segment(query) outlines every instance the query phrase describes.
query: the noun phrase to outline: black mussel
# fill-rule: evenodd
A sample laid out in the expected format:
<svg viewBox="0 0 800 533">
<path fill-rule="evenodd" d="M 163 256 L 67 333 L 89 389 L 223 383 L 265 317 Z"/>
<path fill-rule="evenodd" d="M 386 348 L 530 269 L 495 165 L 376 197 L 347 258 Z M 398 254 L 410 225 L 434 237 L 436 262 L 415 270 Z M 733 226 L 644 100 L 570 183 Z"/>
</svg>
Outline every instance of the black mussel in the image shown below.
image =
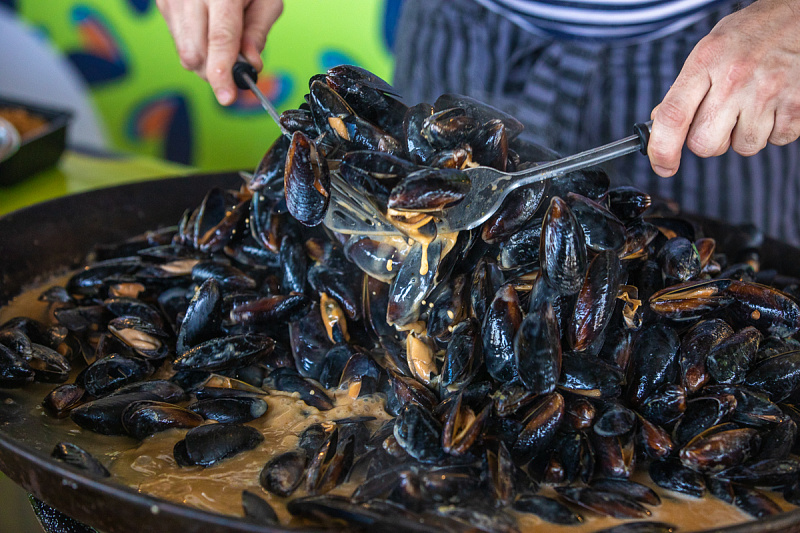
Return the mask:
<svg viewBox="0 0 800 533">
<path fill-rule="evenodd" d="M 163 329 L 163 319 L 159 311 L 153 306 L 133 297 L 119 296 L 110 297 L 103 301 L 103 305 L 114 315 L 118 317 L 131 316 L 136 317 L 160 329 Z"/>
<path fill-rule="evenodd" d="M 115 394 L 85 403 L 71 410 L 70 415 L 71 420 L 81 427 L 94 432 L 106 435 L 123 435 L 127 434 L 122 421 L 122 414 L 128 406 L 135 402 L 146 400 L 158 401 L 159 397 L 155 394 L 147 392 L 134 392 L 122 394 Z"/>
<path fill-rule="evenodd" d="M 442 432 L 442 449 L 452 455 L 464 455 L 480 440 L 487 420 L 491 411 L 491 404 L 487 404 L 483 409 L 476 413 L 462 400 L 463 392 L 456 397 L 445 416 Z"/>
<path fill-rule="evenodd" d="M 456 169 L 445 169 L 425 168 L 410 173 L 393 188 L 388 199 L 388 207 L 393 210 L 419 212 L 435 212 L 454 205 L 463 199 L 470 187 L 470 180 L 463 171 Z"/>
<path fill-rule="evenodd" d="M 84 389 L 92 396 L 101 397 L 125 385 L 144 380 L 154 370 L 147 360 L 114 354 L 98 360 L 85 369 L 82 374 Z"/>
<path fill-rule="evenodd" d="M 774 401 L 782 401 L 792 395 L 800 385 L 800 350 L 794 350 L 772 356 L 754 365 L 744 379 L 744 384 L 757 390 L 766 393 Z"/>
<path fill-rule="evenodd" d="M 113 392 L 113 395 L 144 392 L 155 395 L 160 401 L 170 403 L 176 403 L 181 402 L 187 399 L 186 393 L 182 387 L 171 381 L 155 379 L 150 380 L 135 382 L 123 386 Z"/>
<path fill-rule="evenodd" d="M 108 322 L 108 331 L 132 349 L 139 356 L 149 360 L 157 360 L 164 359 L 170 353 L 170 347 L 166 342 L 170 335 L 162 329 L 137 317 L 118 317 Z"/>
<path fill-rule="evenodd" d="M 486 312 L 500 287 L 503 283 L 503 275 L 492 257 L 482 256 L 478 261 L 473 271 L 471 284 L 469 289 L 470 305 L 470 309 L 473 315 L 483 324 Z"/>
<path fill-rule="evenodd" d="M 67 292 L 71 295 L 89 296 L 90 297 L 100 294 L 107 281 L 117 276 L 133 274 L 141 267 L 143 261 L 138 257 L 125 257 L 101 261 L 85 267 L 79 272 L 73 275 L 68 281 L 66 285 Z"/>
<path fill-rule="evenodd" d="M 789 487 L 796 483 L 798 474 L 800 470 L 800 462 L 792 457 L 782 459 L 768 459 L 731 467 L 717 473 L 716 477 L 744 485 L 771 488 Z"/>
<path fill-rule="evenodd" d="M 734 298 L 727 291 L 733 281 L 725 279 L 717 279 L 708 281 L 704 280 L 688 282 L 670 286 L 655 292 L 649 299 L 649 306 L 657 315 L 674 320 L 692 320 L 700 318 L 707 313 L 727 306 L 733 302 Z"/>
<path fill-rule="evenodd" d="M 468 96 L 457 94 L 447 93 L 439 96 L 434 104 L 434 108 L 437 112 L 448 109 L 457 108 L 463 110 L 466 115 L 473 118 L 480 124 L 485 124 L 495 120 L 501 121 L 506 129 L 509 140 L 515 138 L 523 131 L 524 127 L 522 123 L 512 116 L 505 112 L 497 108 Z M 538 161 L 545 158 L 539 157 L 533 157 L 532 161 Z"/>
<path fill-rule="evenodd" d="M 254 193 L 262 191 L 272 193 L 279 192 L 284 180 L 285 161 L 291 141 L 288 136 L 280 135 L 273 143 L 262 158 L 255 170 L 252 178 L 248 184 L 248 189 Z M 301 130 L 308 135 L 315 137 L 311 130 L 313 119 L 308 111 L 300 110 L 288 110 L 281 114 L 281 122 L 285 122 L 284 127 L 291 131 Z"/>
<path fill-rule="evenodd" d="M 500 264 L 504 270 L 509 270 L 518 268 L 538 266 L 539 262 L 540 241 L 542 225 L 540 220 L 534 220 L 529 227 L 521 230 L 515 233 L 500 243 Z"/>
<path fill-rule="evenodd" d="M 483 346 L 480 327 L 476 319 L 470 318 L 458 323 L 452 330 L 452 336 L 447 346 L 440 374 L 440 386 L 443 391 L 452 392 L 461 390 L 471 382 L 482 366 L 483 362 Z"/>
<path fill-rule="evenodd" d="M 608 437 L 601 436 L 596 432 L 590 432 L 589 437 L 594 451 L 596 475 L 603 477 L 629 479 L 633 473 L 635 466 L 635 441 L 630 434 Z"/>
<path fill-rule="evenodd" d="M 655 484 L 663 488 L 699 498 L 706 492 L 706 484 L 703 475 L 682 465 L 677 459 L 665 459 L 667 460 L 655 461 L 651 463 L 648 471 L 651 479 Z"/>
<path fill-rule="evenodd" d="M 242 490 L 242 507 L 245 519 L 255 522 L 262 525 L 276 526 L 280 524 L 279 518 L 270 504 L 260 496 L 247 490 Z"/>
<path fill-rule="evenodd" d="M 466 298 L 468 297 L 466 289 L 468 278 L 465 273 L 457 276 L 453 276 L 438 284 L 427 300 L 429 307 L 427 314 L 427 335 L 442 343 L 449 341 L 457 324 L 464 320 L 467 312 L 467 305 Z"/>
<path fill-rule="evenodd" d="M 240 269 L 232 265 L 212 260 L 208 260 L 198 262 L 192 267 L 191 272 L 192 280 L 198 283 L 202 283 L 209 278 L 213 278 L 217 280 L 222 290 L 253 289 L 256 287 L 256 281 Z"/>
<path fill-rule="evenodd" d="M 237 324 L 260 325 L 267 325 L 295 321 L 307 312 L 311 302 L 309 298 L 302 294 L 291 294 L 289 295 L 272 295 L 239 301 L 234 303 L 230 311 L 230 321 Z"/>
<path fill-rule="evenodd" d="M 536 401 L 523 420 L 523 429 L 519 434 L 511 450 L 517 464 L 523 464 L 528 462 L 546 449 L 554 439 L 563 419 L 565 406 L 563 397 L 557 391 L 543 396 Z"/>
<path fill-rule="evenodd" d="M 680 451 L 680 460 L 683 465 L 696 471 L 705 473 L 712 472 L 717 472 L 743 463 L 756 454 L 761 441 L 757 430 L 750 428 L 739 428 L 723 429 L 729 427 L 725 424 L 721 426 L 714 426 L 696 436 L 685 445 Z"/>
<path fill-rule="evenodd" d="M 529 186 L 520 188 L 510 193 L 501 206 L 482 226 L 481 236 L 484 241 L 491 244 L 504 242 L 508 239 L 514 237 L 534 216 L 544 200 L 547 188 L 543 182 Z M 532 245 L 534 239 L 529 237 L 526 242 Z M 539 233 L 536 233 L 534 241 L 538 242 Z M 518 244 L 515 248 L 521 248 L 522 244 Z M 536 253 L 538 258 L 538 245 Z"/>
<path fill-rule="evenodd" d="M 308 455 L 304 450 L 299 449 L 280 454 L 275 456 L 268 461 L 263 468 L 259 476 L 259 483 L 264 489 L 273 494 L 283 497 L 287 497 L 291 495 L 303 481 L 308 460 Z"/>
<path fill-rule="evenodd" d="M 419 381 L 413 378 L 404 376 L 392 371 L 390 373 L 393 390 L 399 401 L 401 406 L 410 403 L 415 403 L 427 411 L 431 411 L 438 402 L 434 393 Z"/>
<path fill-rule="evenodd" d="M 500 288 L 486 311 L 482 334 L 484 355 L 487 369 L 490 375 L 501 382 L 507 382 L 512 380 L 516 377 L 517 371 L 514 356 L 514 341 L 523 319 L 523 315 L 517 293 L 512 285 L 508 284 Z"/>
<path fill-rule="evenodd" d="M 539 256 L 543 277 L 559 294 L 568 295 L 577 293 L 582 286 L 587 267 L 586 250 L 583 232 L 569 206 L 560 197 L 553 197 L 543 220 Z"/>
<path fill-rule="evenodd" d="M 203 417 L 185 408 L 168 403 L 148 400 L 134 402 L 126 407 L 122 414 L 122 424 L 128 434 L 137 439 L 141 440 L 155 433 L 172 428 L 194 428 L 203 423 Z"/>
<path fill-rule="evenodd" d="M 734 330 L 725 322 L 721 319 L 712 319 L 699 322 L 681 338 L 680 358 L 679 360 L 682 383 L 688 393 L 692 394 L 700 390 L 710 379 L 706 366 L 706 359 L 710 350 L 726 338 L 733 334 Z"/>
<path fill-rule="evenodd" d="M 296 131 L 300 131 L 311 138 L 315 138 L 320 134 L 310 110 L 302 109 L 287 109 L 281 113 L 279 118 L 281 126 L 292 135 Z M 263 167 L 270 168 L 261 161 L 255 175 L 259 175 L 259 170 Z M 281 135 L 278 140 L 288 140 L 290 136 Z M 285 157 L 288 150 L 288 143 L 286 143 L 286 148 L 283 157 Z M 271 153 L 268 150 L 267 154 Z"/>
<path fill-rule="evenodd" d="M 582 228 L 587 248 L 595 252 L 600 252 L 610 250 L 616 252 L 622 251 L 625 245 L 627 234 L 625 226 L 614 214 L 599 203 L 579 194 L 571 192 L 566 195 L 566 199 L 575 217 Z"/>
<path fill-rule="evenodd" d="M 332 408 L 333 404 L 323 389 L 315 384 L 310 380 L 303 377 L 295 370 L 290 368 L 278 368 L 269 374 L 263 385 L 273 390 L 285 392 L 290 394 L 294 393 L 298 393 L 300 399 L 308 405 L 316 408 L 320 410 L 328 410 Z"/>
<path fill-rule="evenodd" d="M 475 133 L 473 138 L 470 142 L 473 152 L 472 158 L 474 162 L 482 166 L 488 166 L 501 171 L 507 171 L 508 153 L 508 141 L 507 128 L 500 119 L 493 119 L 482 124 Z"/>
<path fill-rule="evenodd" d="M 289 324 L 289 334 L 292 354 L 297 371 L 305 377 L 316 379 L 320 377 L 325 356 L 334 344 L 332 339 L 326 331 L 326 327 L 331 327 L 331 325 L 324 323 L 322 317 L 319 304 L 312 303 L 310 310 L 305 316 L 296 321 Z"/>
<path fill-rule="evenodd" d="M 642 215 L 651 205 L 651 196 L 631 186 L 621 186 L 610 189 L 606 194 L 605 198 L 609 208 L 617 217 L 626 222 L 636 219 Z"/>
<path fill-rule="evenodd" d="M 673 278 L 681 282 L 686 282 L 695 278 L 700 274 L 701 268 L 701 263 L 699 255 L 694 243 L 683 237 L 675 237 L 667 241 L 661 248 L 658 253 L 657 258 L 664 274 L 669 278 Z"/>
<path fill-rule="evenodd" d="M 284 189 L 286 197 L 287 207 L 293 217 L 306 226 L 315 226 L 321 223 L 327 209 L 330 198 L 330 179 L 327 162 L 324 156 L 319 152 L 315 143 L 300 131 L 293 133 L 292 142 L 286 160 L 284 179 Z"/>
<path fill-rule="evenodd" d="M 761 447 L 757 456 L 757 460 L 780 459 L 787 458 L 791 452 L 797 441 L 798 428 L 795 421 L 788 417 L 786 419 L 767 429 L 761 435 Z"/>
<path fill-rule="evenodd" d="M 783 509 L 768 496 L 761 491 L 748 487 L 737 485 L 733 485 L 734 495 L 733 504 L 737 507 L 753 517 L 758 519 L 777 514 L 782 513 Z"/>
<path fill-rule="evenodd" d="M 632 430 L 636 422 L 636 414 L 631 410 L 620 403 L 615 401 L 608 401 L 602 407 L 594 419 L 593 430 L 599 435 L 605 437 L 619 436 L 627 433 Z"/>
<path fill-rule="evenodd" d="M 565 411 L 565 422 L 575 431 L 587 429 L 592 426 L 597 412 L 595 405 L 590 401 L 584 398 L 570 396 L 566 398 Z"/>
<path fill-rule="evenodd" d="M 675 384 L 665 384 L 659 389 L 644 400 L 640 408 L 641 414 L 648 420 L 658 425 L 666 425 L 671 423 L 678 419 L 686 411 L 686 391 L 683 386 Z"/>
<path fill-rule="evenodd" d="M 53 389 L 43 400 L 42 405 L 47 413 L 58 418 L 63 418 L 69 415 L 69 411 L 83 402 L 85 394 L 85 389 L 77 384 L 71 383 L 60 385 Z"/>
<path fill-rule="evenodd" d="M 189 405 L 188 409 L 205 419 L 212 420 L 223 423 L 245 423 L 256 419 L 264 415 L 267 411 L 268 407 L 266 402 L 262 398 L 242 396 L 237 397 L 229 397 L 211 398 L 197 401 Z"/>
<path fill-rule="evenodd" d="M 599 489 L 592 487 L 556 487 L 556 492 L 563 498 L 569 502 L 580 506 L 602 515 L 618 518 L 644 518 L 650 516 L 651 512 L 645 507 L 627 496 L 614 492 Z"/>
<path fill-rule="evenodd" d="M 740 326 L 753 326 L 766 335 L 774 335 L 782 338 L 791 336 L 800 331 L 800 305 L 789 296 L 774 288 L 759 284 L 733 280 L 724 292 L 732 297 L 733 301 L 730 306 L 726 309 L 731 319 Z"/>
<path fill-rule="evenodd" d="M 640 331 L 634 343 L 631 364 L 631 374 L 628 387 L 628 399 L 634 407 L 640 406 L 645 399 L 655 392 L 663 384 L 673 382 L 677 374 L 677 354 L 679 347 L 679 337 L 674 329 L 662 323 L 654 323 Z"/>
<path fill-rule="evenodd" d="M 51 453 L 51 457 L 75 467 L 97 477 L 110 477 L 110 473 L 104 465 L 88 452 L 76 445 L 66 442 L 61 442 L 56 445 Z"/>
<path fill-rule="evenodd" d="M 675 448 L 675 446 L 669 434 L 662 428 L 637 415 L 639 420 L 639 426 L 634 438 L 636 450 L 642 454 L 647 459 L 657 460 L 665 458 L 671 454 Z"/>
<path fill-rule="evenodd" d="M 30 354 L 26 357 L 28 366 L 33 370 L 33 377 L 34 381 L 44 383 L 63 383 L 68 379 L 71 369 L 71 365 L 65 356 L 53 349 L 43 345 L 35 343 L 30 343 Z"/>
<path fill-rule="evenodd" d="M 450 148 L 469 141 L 476 132 L 479 126 L 478 121 L 467 115 L 465 111 L 458 107 L 436 111 L 422 122 L 421 133 L 424 138 L 436 148 Z"/>
<path fill-rule="evenodd" d="M 629 522 L 596 531 L 595 533 L 673 533 L 679 528 L 669 523 L 658 521 L 639 521 L 637 522 Z"/>
<path fill-rule="evenodd" d="M 409 455 L 424 463 L 431 463 L 440 460 L 444 453 L 441 443 L 442 428 L 438 421 L 425 409 L 414 403 L 407 403 L 403 408 L 395 421 L 393 434 L 398 443 Z"/>
<path fill-rule="evenodd" d="M 421 164 L 428 164 L 432 161 L 436 150 L 426 138 L 422 134 L 422 127 L 425 120 L 433 114 L 433 107 L 425 103 L 421 103 L 409 108 L 406 113 L 403 122 L 403 129 L 405 134 L 406 148 L 410 158 L 414 163 Z"/>
<path fill-rule="evenodd" d="M 314 80 L 310 83 L 309 92 L 309 103 L 312 116 L 317 129 L 320 133 L 326 132 L 332 135 L 337 135 L 337 128 L 342 132 L 341 123 L 341 119 L 345 117 L 355 115 L 354 111 L 344 99 L 324 81 L 318 80 Z"/>
<path fill-rule="evenodd" d="M 389 241 L 384 240 L 378 241 L 366 236 L 354 236 L 350 238 L 345 246 L 345 251 L 349 260 L 355 264 L 364 272 L 370 276 L 386 283 L 390 283 L 397 274 L 403 261 L 403 255 L 397 247 Z M 407 246 L 404 241 L 396 243 L 403 249 Z"/>
<path fill-rule="evenodd" d="M 310 457 L 305 479 L 305 490 L 311 494 L 318 494 L 327 492 L 334 488 L 344 481 L 352 467 L 355 455 L 355 437 L 352 433 L 346 436 L 337 425 L 326 437 L 319 449 L 314 452 Z"/>
<path fill-rule="evenodd" d="M 596 398 L 605 398 L 616 397 L 620 395 L 623 376 L 619 368 L 594 357 L 590 357 L 576 352 L 563 352 L 561 373 L 557 386 L 575 394 Z"/>
<path fill-rule="evenodd" d="M 736 408 L 737 401 L 735 395 L 728 393 L 722 393 L 713 395 L 701 396 L 687 401 L 684 414 L 678 421 L 673 430 L 674 439 L 677 444 L 682 446 L 695 436 L 714 426 L 727 421 L 731 418 Z"/>
<path fill-rule="evenodd" d="M 433 283 L 442 254 L 444 244 L 441 239 L 437 239 L 425 246 L 419 243 L 414 244 L 406 257 L 400 270 L 392 282 L 390 289 L 387 310 L 387 322 L 392 325 L 399 326 L 407 325 L 418 320 L 422 303 L 433 288 Z"/>
<path fill-rule="evenodd" d="M 178 332 L 178 338 L 176 342 L 176 350 L 179 355 L 184 353 L 192 347 L 219 336 L 221 332 L 220 328 L 222 319 L 222 296 L 220 284 L 214 277 L 205 280 L 196 290 L 186 310 Z"/>
<path fill-rule="evenodd" d="M 514 364 L 518 378 L 531 391 L 538 394 L 546 394 L 553 391 L 560 375 L 562 355 L 558 323 L 552 301 L 542 300 L 541 305 L 534 309 L 523 319 L 514 339 Z"/>
<path fill-rule="evenodd" d="M 356 350 L 348 360 L 343 368 L 340 380 L 338 384 L 341 388 L 348 390 L 348 394 L 351 398 L 355 398 L 375 393 L 378 389 L 379 382 L 383 374 L 381 367 L 375 361 L 370 354 L 363 350 Z"/>
<path fill-rule="evenodd" d="M 260 444 L 264 439 L 263 435 L 256 429 L 249 426 L 234 424 L 211 424 L 196 427 L 188 431 L 183 440 L 176 443 L 173 453 L 179 466 L 209 466 L 245 451 L 251 450 Z"/>
<path fill-rule="evenodd" d="M 622 268 L 616 254 L 612 251 L 606 251 L 597 254 L 589 264 L 583 284 L 578 293 L 572 317 L 567 332 L 570 345 L 574 351 L 585 351 L 599 338 L 605 336 L 605 330 L 612 318 L 622 274 Z"/>
<path fill-rule="evenodd" d="M 308 270 L 308 280 L 313 289 L 319 293 L 324 293 L 334 299 L 350 319 L 357 320 L 361 318 L 362 312 L 361 307 L 363 284 L 362 277 L 356 272 L 346 272 L 322 265 L 315 265 Z"/>
<path fill-rule="evenodd" d="M 271 338 L 257 334 L 241 334 L 225 337 L 215 338 L 200 344 L 180 355 L 173 362 L 173 368 L 178 371 L 183 370 L 200 370 L 213 372 L 247 365 L 270 353 L 274 349 L 275 343 Z"/>
<path fill-rule="evenodd" d="M 324 357 L 318 379 L 321 384 L 326 388 L 333 388 L 338 386 L 341 380 L 343 370 L 348 362 L 357 350 L 362 350 L 347 343 L 338 343 L 329 350 Z"/>
<path fill-rule="evenodd" d="M 599 489 L 614 492 L 624 495 L 646 505 L 656 506 L 661 504 L 661 500 L 657 493 L 649 487 L 629 480 L 621 479 L 606 478 L 593 481 L 590 486 Z"/>
<path fill-rule="evenodd" d="M 707 356 L 706 365 L 710 376 L 720 383 L 741 383 L 744 379 L 758 348 L 762 335 L 756 328 L 750 326 L 744 328 L 721 340 L 710 349 Z"/>
</svg>

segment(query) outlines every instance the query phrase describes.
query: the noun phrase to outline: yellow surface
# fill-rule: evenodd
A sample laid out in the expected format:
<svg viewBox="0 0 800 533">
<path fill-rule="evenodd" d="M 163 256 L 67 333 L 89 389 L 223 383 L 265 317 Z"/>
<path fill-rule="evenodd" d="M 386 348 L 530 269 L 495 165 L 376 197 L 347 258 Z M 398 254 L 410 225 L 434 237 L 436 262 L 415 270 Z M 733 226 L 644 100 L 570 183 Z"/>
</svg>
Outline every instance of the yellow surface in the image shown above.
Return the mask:
<svg viewBox="0 0 800 533">
<path fill-rule="evenodd" d="M 98 156 L 68 151 L 63 155 L 56 167 L 37 174 L 15 185 L 0 188 L 0 215 L 37 203 L 65 195 L 126 183 L 166 177 L 183 175 L 196 171 L 192 168 L 145 156 Z"/>
</svg>

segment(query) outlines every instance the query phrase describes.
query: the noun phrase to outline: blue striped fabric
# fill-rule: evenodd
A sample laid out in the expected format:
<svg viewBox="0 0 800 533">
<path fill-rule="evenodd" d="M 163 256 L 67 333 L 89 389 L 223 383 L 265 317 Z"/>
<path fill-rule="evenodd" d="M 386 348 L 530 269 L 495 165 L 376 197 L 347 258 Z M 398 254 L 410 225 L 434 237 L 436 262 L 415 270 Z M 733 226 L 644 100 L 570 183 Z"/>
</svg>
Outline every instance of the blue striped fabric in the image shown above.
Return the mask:
<svg viewBox="0 0 800 533">
<path fill-rule="evenodd" d="M 559 0 L 545 1 L 523 0 L 476 0 L 483 6 L 511 20 L 517 25 L 531 33 L 556 37 L 604 40 L 656 39 L 684 28 L 700 20 L 719 5 L 723 4 L 726 0 L 662 0 L 658 1 L 636 0 Z"/>
<path fill-rule="evenodd" d="M 509 112 L 526 126 L 520 138 L 549 147 L 565 155 L 591 148 L 630 135 L 633 123 L 647 120 L 653 107 L 661 101 L 696 43 L 723 17 L 733 12 L 742 3 L 732 0 L 680 32 L 661 38 L 628 43 L 556 39 L 528 32 L 508 18 L 490 10 L 474 0 L 406 0 L 398 28 L 394 84 L 407 103 L 432 102 L 445 92 L 467 94 Z M 659 178 L 651 169 L 647 158 L 635 153 L 604 165 L 616 185 L 629 184 L 662 198 L 676 200 L 684 210 L 735 223 L 752 223 L 772 236 L 800 246 L 800 141 L 783 147 L 769 145 L 756 156 L 743 157 L 730 150 L 723 156 L 702 159 L 685 149 L 678 174 L 670 179 Z"/>
</svg>

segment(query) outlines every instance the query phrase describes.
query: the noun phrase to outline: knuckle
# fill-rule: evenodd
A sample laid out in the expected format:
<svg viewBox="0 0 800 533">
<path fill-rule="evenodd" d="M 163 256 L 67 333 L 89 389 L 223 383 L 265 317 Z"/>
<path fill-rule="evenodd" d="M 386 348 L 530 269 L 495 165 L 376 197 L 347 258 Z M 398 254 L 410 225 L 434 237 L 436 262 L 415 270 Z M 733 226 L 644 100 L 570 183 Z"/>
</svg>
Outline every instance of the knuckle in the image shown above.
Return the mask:
<svg viewBox="0 0 800 533">
<path fill-rule="evenodd" d="M 690 133 L 687 139 L 686 145 L 689 150 L 699 157 L 709 157 L 714 155 L 719 145 L 718 143 L 712 143 L 706 136 L 696 133 Z"/>
<path fill-rule="evenodd" d="M 685 111 L 685 107 L 676 99 L 672 98 L 667 98 L 658 106 L 658 120 L 668 127 L 671 128 L 679 128 L 684 126 L 689 123 L 691 118 L 689 114 Z"/>
<path fill-rule="evenodd" d="M 209 41 L 209 46 L 222 47 L 226 47 L 237 41 L 236 32 L 231 28 L 227 26 L 216 26 L 209 29 L 208 39 Z"/>
<path fill-rule="evenodd" d="M 203 66 L 205 59 L 204 55 L 196 47 L 183 44 L 178 44 L 178 53 L 181 65 L 185 70 L 195 70 L 199 69 Z"/>
<path fill-rule="evenodd" d="M 753 76 L 753 72 L 757 66 L 752 60 L 745 58 L 740 58 L 730 63 L 727 68 L 726 75 L 726 81 L 730 86 L 739 87 L 746 84 Z"/>
</svg>

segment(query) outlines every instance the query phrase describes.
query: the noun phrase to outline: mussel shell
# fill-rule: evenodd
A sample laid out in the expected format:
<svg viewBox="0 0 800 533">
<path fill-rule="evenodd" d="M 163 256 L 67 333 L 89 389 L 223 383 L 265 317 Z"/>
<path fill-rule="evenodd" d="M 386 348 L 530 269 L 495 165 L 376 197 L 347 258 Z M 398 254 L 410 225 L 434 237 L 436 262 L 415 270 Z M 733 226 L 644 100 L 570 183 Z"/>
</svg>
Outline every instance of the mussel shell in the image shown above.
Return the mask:
<svg viewBox="0 0 800 533">
<path fill-rule="evenodd" d="M 264 415 L 268 409 L 268 405 L 262 398 L 241 396 L 239 397 L 229 397 L 211 398 L 197 401 L 189 405 L 188 409 L 206 419 L 222 423 L 245 423 L 256 419 Z"/>
<path fill-rule="evenodd" d="M 206 467 L 245 451 L 251 450 L 260 444 L 264 439 L 263 435 L 256 429 L 249 426 L 234 424 L 211 424 L 195 427 L 187 432 L 184 439 L 176 444 L 176 460 L 180 466 L 184 460 L 188 460 L 191 465 L 205 466 Z M 177 458 L 180 453 L 181 459 Z"/>
<path fill-rule="evenodd" d="M 297 130 L 292 137 L 292 142 L 286 160 L 284 179 L 284 187 L 288 209 L 294 218 L 306 226 L 316 226 L 322 222 L 330 199 L 330 178 L 327 163 L 324 156 L 318 151 L 314 142 L 301 132 Z"/>
<path fill-rule="evenodd" d="M 512 285 L 508 284 L 499 289 L 486 312 L 482 331 L 484 356 L 487 370 L 491 376 L 501 382 L 510 382 L 517 376 L 517 370 L 514 357 L 515 349 L 514 349 L 517 332 L 523 320 L 523 315 L 517 293 Z"/>
<path fill-rule="evenodd" d="M 411 456 L 423 463 L 432 463 L 441 459 L 444 453 L 441 444 L 441 438 L 442 428 L 438 421 L 428 412 L 417 404 L 407 403 L 395 420 L 393 435 L 402 448 Z"/>
<path fill-rule="evenodd" d="M 56 445 L 51 453 L 51 457 L 75 467 L 97 477 L 110 477 L 110 473 L 103 464 L 88 452 L 76 445 L 66 442 L 61 442 Z"/>
<path fill-rule="evenodd" d="M 259 483 L 264 489 L 273 494 L 283 497 L 288 497 L 294 492 L 303 480 L 308 460 L 307 454 L 304 450 L 300 449 L 286 452 L 275 456 L 268 461 L 263 468 L 259 476 Z"/>
<path fill-rule="evenodd" d="M 397 210 L 419 212 L 429 212 L 438 211 L 452 206 L 461 201 L 470 189 L 470 180 L 463 171 L 456 169 L 443 169 L 425 168 L 410 173 L 397 185 L 393 188 L 388 199 L 388 207 Z"/>
<path fill-rule="evenodd" d="M 176 347 L 177 353 L 181 355 L 193 347 L 219 336 L 221 332 L 220 328 L 222 317 L 222 294 L 220 284 L 215 278 L 208 278 L 196 289 L 190 301 L 180 325 Z"/>
<path fill-rule="evenodd" d="M 146 360 L 114 354 L 93 363 L 83 371 L 83 386 L 91 396 L 101 397 L 125 385 L 143 380 L 153 372 L 152 366 Z"/>
<path fill-rule="evenodd" d="M 644 328 L 640 331 L 633 348 L 628 395 L 629 400 L 634 407 L 640 406 L 645 399 L 652 394 L 663 384 L 673 382 L 677 374 L 677 354 L 679 347 L 679 337 L 673 328 L 659 322 Z"/>
<path fill-rule="evenodd" d="M 563 397 L 556 391 L 539 398 L 530 410 L 523 421 L 523 428 L 516 440 L 511 451 L 518 464 L 526 463 L 548 448 L 554 438 L 563 418 L 565 406 Z"/>
<path fill-rule="evenodd" d="M 147 400 L 135 402 L 126 407 L 122 414 L 122 423 L 127 433 L 138 440 L 142 440 L 151 435 L 172 428 L 191 428 L 196 427 L 203 423 L 203 417 L 181 407 L 169 403 Z"/>
<path fill-rule="evenodd" d="M 568 295 L 577 293 L 582 285 L 587 266 L 586 251 L 583 232 L 569 206 L 560 197 L 553 197 L 542 224 L 539 258 L 543 278 L 556 290 L 561 294 Z"/>
<path fill-rule="evenodd" d="M 211 372 L 245 366 L 268 354 L 274 349 L 275 343 L 272 339 L 263 335 L 253 334 L 241 334 L 209 340 L 194 347 L 176 358 L 173 362 L 173 368 L 178 371 L 183 370 L 199 370 Z"/>
</svg>

